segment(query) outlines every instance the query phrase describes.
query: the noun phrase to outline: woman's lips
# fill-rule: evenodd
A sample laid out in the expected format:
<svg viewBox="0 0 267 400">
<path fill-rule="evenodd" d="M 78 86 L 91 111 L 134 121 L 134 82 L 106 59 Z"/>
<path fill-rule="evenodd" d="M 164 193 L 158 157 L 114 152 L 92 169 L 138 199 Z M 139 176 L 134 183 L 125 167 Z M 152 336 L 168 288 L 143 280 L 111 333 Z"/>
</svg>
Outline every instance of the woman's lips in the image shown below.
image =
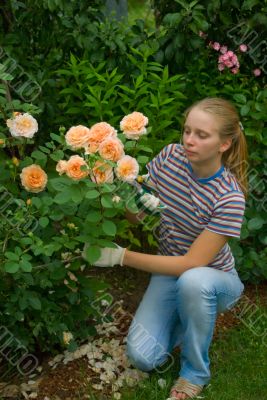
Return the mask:
<svg viewBox="0 0 267 400">
<path fill-rule="evenodd" d="M 185 149 L 186 154 L 188 155 L 192 155 L 196 154 L 196 153 L 189 150 Z"/>
</svg>

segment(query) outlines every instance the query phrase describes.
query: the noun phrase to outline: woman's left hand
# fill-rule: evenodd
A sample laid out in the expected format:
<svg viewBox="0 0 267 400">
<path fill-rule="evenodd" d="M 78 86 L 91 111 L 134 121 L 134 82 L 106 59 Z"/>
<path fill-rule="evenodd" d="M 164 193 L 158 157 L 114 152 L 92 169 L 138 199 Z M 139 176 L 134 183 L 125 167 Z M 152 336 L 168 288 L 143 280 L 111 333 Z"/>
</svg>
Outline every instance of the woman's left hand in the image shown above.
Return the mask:
<svg viewBox="0 0 267 400">
<path fill-rule="evenodd" d="M 126 249 L 119 246 L 119 245 L 115 244 L 117 248 L 111 248 L 107 247 L 101 249 L 101 254 L 100 258 L 96 261 L 94 262 L 94 266 L 101 267 L 112 267 L 116 265 L 124 266 L 123 265 L 123 260 Z M 89 245 L 85 245 L 85 246 L 84 250 L 82 254 L 83 258 L 85 258 L 85 252 Z"/>
</svg>

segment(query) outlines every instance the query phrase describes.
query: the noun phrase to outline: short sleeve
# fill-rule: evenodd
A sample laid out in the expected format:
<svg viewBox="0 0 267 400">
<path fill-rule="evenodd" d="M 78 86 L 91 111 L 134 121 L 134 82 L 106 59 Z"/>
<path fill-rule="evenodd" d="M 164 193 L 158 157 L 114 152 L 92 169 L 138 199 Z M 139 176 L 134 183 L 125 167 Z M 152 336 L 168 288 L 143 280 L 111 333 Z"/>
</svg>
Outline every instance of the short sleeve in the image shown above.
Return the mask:
<svg viewBox="0 0 267 400">
<path fill-rule="evenodd" d="M 239 238 L 240 236 L 243 219 L 245 208 L 245 201 L 244 196 L 242 192 L 231 192 L 226 194 L 220 199 L 216 205 L 211 218 L 206 228 L 208 230 L 220 234 L 227 236 Z"/>
<path fill-rule="evenodd" d="M 165 161 L 168 157 L 170 153 L 175 145 L 174 144 L 170 144 L 166 146 L 165 146 L 155 158 L 146 165 L 147 171 L 148 169 L 149 179 L 153 184 L 157 186 L 158 180 L 158 176 L 159 172 L 162 168 Z"/>
</svg>

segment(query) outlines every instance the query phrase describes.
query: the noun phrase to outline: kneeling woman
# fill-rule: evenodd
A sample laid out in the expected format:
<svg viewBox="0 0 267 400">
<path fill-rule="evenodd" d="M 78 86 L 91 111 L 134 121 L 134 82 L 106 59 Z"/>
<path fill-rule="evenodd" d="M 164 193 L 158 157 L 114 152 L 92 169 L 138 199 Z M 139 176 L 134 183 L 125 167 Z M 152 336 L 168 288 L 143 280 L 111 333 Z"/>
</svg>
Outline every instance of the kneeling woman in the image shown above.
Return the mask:
<svg viewBox="0 0 267 400">
<path fill-rule="evenodd" d="M 171 390 L 171 397 L 175 399 L 195 398 L 210 380 L 209 357 L 208 353 L 213 334 L 217 314 L 232 307 L 239 300 L 244 287 L 237 274 L 234 259 L 227 241 L 231 237 L 239 237 L 245 207 L 246 179 L 246 142 L 236 109 L 230 102 L 219 98 L 205 98 L 187 109 L 183 133 L 183 145 L 171 144 L 165 147 L 147 166 L 150 185 L 154 185 L 161 203 L 166 207 L 162 210 L 159 231 L 159 255 L 152 255 L 135 252 L 119 247 L 115 249 L 106 248 L 102 250 L 101 258 L 94 264 L 98 266 L 112 266 L 117 264 L 142 270 L 152 273 L 151 280 L 131 325 L 127 340 L 127 352 L 134 366 L 144 371 L 149 371 L 163 364 L 174 347 L 179 345 L 181 349 L 179 377 Z M 151 194 L 150 204 L 153 209 L 154 199 Z"/>
</svg>

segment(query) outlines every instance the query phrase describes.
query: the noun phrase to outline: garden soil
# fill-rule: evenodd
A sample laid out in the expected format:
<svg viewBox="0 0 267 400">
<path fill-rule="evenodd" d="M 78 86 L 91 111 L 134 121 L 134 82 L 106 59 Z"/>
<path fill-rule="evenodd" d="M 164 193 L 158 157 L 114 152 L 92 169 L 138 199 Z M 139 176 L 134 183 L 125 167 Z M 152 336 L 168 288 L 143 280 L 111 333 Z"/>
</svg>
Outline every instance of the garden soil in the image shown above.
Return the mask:
<svg viewBox="0 0 267 400">
<path fill-rule="evenodd" d="M 95 399 L 102 400 L 111 398 L 111 386 L 107 385 L 100 390 L 94 390 L 93 386 L 98 387 L 100 382 L 99 376 L 99 372 L 94 371 L 88 363 L 88 359 L 85 356 L 69 362 L 65 365 L 60 362 L 51 367 L 51 356 L 47 355 L 43 355 L 43 359 L 37 375 L 29 379 L 25 382 L 18 381 L 18 375 L 10 379 L 5 378 L 5 382 L 1 382 L 1 374 L 0 377 L 0 399 L 20 400 L 25 399 L 48 400 L 74 400 Z M 148 284 L 149 280 L 149 274 L 137 270 L 118 268 L 99 270 L 98 268 L 90 270 L 90 275 L 95 274 L 101 281 L 101 279 L 111 284 L 107 291 L 113 297 L 114 301 L 120 303 L 124 311 L 124 317 L 120 317 L 120 329 L 123 328 L 123 336 L 118 332 L 108 334 L 108 341 L 117 340 L 117 343 L 124 343 L 125 337 L 125 333 Z M 260 303 L 267 308 L 267 282 L 257 285 L 246 285 L 243 299 L 247 305 L 252 304 L 256 307 Z M 240 324 L 240 309 L 239 313 L 230 311 L 224 314 L 220 314 L 217 320 L 214 336 L 214 340 L 228 330 Z M 116 393 L 114 397 L 119 399 L 120 394 Z M 180 349 L 175 349 L 174 354 L 178 353 Z"/>
</svg>

